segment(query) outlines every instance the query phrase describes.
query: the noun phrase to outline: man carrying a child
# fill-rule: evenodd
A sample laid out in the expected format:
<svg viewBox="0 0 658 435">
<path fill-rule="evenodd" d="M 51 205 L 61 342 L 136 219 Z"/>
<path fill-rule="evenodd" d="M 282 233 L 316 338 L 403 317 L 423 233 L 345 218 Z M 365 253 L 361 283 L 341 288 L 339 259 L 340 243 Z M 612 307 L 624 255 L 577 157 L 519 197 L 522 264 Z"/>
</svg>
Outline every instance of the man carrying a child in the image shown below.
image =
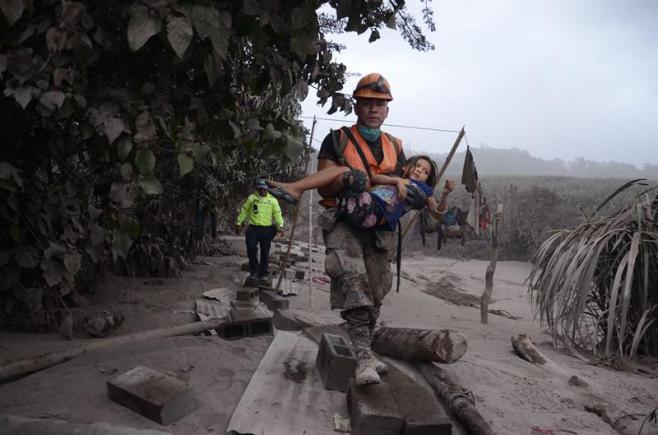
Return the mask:
<svg viewBox="0 0 658 435">
<path fill-rule="evenodd" d="M 319 218 L 326 248 L 325 270 L 331 279 L 330 299 L 332 308 L 341 310 L 341 315 L 346 321 L 357 358 L 355 381 L 357 385 L 366 385 L 380 382 L 379 374 L 384 374 L 388 367 L 374 356 L 371 349 L 372 334 L 379 316 L 382 301 L 391 288 L 392 278 L 389 261 L 394 247 L 394 231 L 377 228 L 358 231 L 336 216 L 336 198 L 344 183 L 337 183 L 317 189 L 323 198 L 321 203 L 326 209 Z M 393 99 L 388 81 L 378 73 L 371 73 L 361 79 L 353 93 L 357 123 L 350 128 L 345 127 L 326 136 L 319 151 L 318 171 L 334 166 L 345 166 L 364 172 L 369 179 L 376 174 L 399 176 L 406 167 L 406 160 L 401 141 L 380 130 L 389 112 L 388 102 Z M 413 208 L 419 209 L 426 205 L 427 193 L 406 185 L 407 203 Z M 432 212 L 437 215 L 446 210 L 446 197 L 452 187 L 444 190 L 440 203 Z M 354 172 L 345 172 L 346 176 Z"/>
</svg>

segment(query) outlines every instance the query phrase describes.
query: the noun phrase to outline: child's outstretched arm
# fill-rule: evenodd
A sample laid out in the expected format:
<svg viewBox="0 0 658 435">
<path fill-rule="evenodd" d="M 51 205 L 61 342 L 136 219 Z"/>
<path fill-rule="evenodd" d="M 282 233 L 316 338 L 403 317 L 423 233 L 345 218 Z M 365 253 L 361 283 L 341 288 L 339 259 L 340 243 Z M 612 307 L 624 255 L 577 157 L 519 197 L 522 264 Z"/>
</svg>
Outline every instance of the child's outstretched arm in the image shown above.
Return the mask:
<svg viewBox="0 0 658 435">
<path fill-rule="evenodd" d="M 398 192 L 398 196 L 400 200 L 404 200 L 407 194 L 407 190 L 406 186 L 411 182 L 407 179 L 395 176 L 391 176 L 382 174 L 373 174 L 371 181 L 373 185 L 379 184 L 380 185 L 396 185 Z"/>
<path fill-rule="evenodd" d="M 427 200 L 427 205 L 432 216 L 438 220 L 447 210 L 447 198 L 450 193 L 454 188 L 454 181 L 447 178 L 441 195 L 440 201 L 437 203 L 435 196 L 430 196 Z"/>
</svg>

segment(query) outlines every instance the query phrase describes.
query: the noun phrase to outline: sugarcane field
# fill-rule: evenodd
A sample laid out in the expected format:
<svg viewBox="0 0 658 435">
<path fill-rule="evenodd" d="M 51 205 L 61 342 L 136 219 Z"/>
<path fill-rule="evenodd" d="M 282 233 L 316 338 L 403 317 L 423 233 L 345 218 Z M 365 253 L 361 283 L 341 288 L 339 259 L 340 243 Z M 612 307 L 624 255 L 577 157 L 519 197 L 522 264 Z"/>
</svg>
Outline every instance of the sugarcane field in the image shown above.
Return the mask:
<svg viewBox="0 0 658 435">
<path fill-rule="evenodd" d="M 204 0 L 56 1 L 0 0 L 0 435 L 333 435 L 658 435 L 658 3 L 640 0 L 550 2 L 417 0 L 411 1 Z"/>
</svg>

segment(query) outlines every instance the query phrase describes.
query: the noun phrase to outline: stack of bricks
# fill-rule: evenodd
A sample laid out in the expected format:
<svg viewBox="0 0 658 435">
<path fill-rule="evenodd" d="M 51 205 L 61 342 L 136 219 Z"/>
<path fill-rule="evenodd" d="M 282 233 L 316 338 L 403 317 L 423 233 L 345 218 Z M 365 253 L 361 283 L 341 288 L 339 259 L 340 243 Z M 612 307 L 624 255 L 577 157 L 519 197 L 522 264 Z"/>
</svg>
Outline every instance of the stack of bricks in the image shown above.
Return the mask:
<svg viewBox="0 0 658 435">
<path fill-rule="evenodd" d="M 273 332 L 272 321 L 272 312 L 263 304 L 259 302 L 259 289 L 256 287 L 245 287 L 237 290 L 235 299 L 231 301 L 231 309 L 229 313 L 229 320 L 218 331 L 220 336 L 226 339 L 238 339 L 243 337 L 269 334 Z"/>
</svg>

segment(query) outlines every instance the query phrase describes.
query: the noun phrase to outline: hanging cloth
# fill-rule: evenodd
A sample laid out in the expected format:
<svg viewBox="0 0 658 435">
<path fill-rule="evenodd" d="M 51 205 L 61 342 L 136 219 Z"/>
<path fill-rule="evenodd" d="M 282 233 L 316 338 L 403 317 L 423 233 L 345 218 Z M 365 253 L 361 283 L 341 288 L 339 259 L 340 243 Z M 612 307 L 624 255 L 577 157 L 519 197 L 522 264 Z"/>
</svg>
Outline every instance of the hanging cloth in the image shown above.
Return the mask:
<svg viewBox="0 0 658 435">
<path fill-rule="evenodd" d="M 469 193 L 473 193 L 476 191 L 478 183 L 478 175 L 477 171 L 472 154 L 468 146 L 465 156 L 461 182 Z"/>
</svg>

